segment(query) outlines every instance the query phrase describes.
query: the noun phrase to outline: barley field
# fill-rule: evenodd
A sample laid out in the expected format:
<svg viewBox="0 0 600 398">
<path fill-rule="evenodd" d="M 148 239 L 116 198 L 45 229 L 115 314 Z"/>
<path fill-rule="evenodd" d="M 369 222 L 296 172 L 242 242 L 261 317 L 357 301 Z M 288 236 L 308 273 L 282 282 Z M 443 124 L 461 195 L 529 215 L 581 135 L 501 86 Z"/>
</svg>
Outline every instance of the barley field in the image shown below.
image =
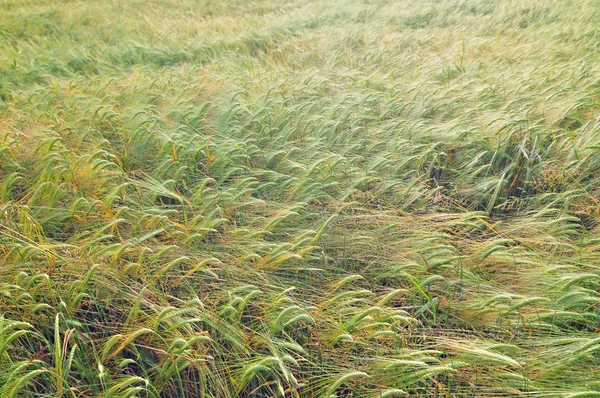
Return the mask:
<svg viewBox="0 0 600 398">
<path fill-rule="evenodd" d="M 0 397 L 303 397 L 600 397 L 600 2 L 585 0 L 0 0 Z"/>
</svg>

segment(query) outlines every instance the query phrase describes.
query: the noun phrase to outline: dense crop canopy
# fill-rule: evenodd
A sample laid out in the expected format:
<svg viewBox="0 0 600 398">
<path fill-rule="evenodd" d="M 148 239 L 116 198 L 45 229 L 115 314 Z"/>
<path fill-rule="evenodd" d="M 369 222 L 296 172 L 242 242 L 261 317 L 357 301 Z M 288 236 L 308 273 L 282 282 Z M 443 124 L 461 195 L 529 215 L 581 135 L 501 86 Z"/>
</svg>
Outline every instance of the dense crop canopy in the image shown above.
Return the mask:
<svg viewBox="0 0 600 398">
<path fill-rule="evenodd" d="M 0 239 L 0 397 L 250 397 L 543 396 L 600 397 L 600 226 L 600 70 L 598 52 L 600 5 L 595 0 L 331 0 L 114 0 L 110 1 L 0 0 Z"/>
</svg>

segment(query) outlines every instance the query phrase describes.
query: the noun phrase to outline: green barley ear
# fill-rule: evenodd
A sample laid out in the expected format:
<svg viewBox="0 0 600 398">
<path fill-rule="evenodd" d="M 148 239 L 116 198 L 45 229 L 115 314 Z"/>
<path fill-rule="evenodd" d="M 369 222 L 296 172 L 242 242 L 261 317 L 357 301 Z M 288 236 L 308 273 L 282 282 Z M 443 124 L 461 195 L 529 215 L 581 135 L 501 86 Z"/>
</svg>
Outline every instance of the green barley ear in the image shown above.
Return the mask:
<svg viewBox="0 0 600 398">
<path fill-rule="evenodd" d="M 33 327 L 32 325 L 26 322 L 12 321 L 7 320 L 4 315 L 0 315 L 0 358 L 6 359 L 10 358 L 8 353 L 6 352 L 9 347 L 14 341 L 30 332 L 29 329 Z"/>
<path fill-rule="evenodd" d="M 110 340 L 105 344 L 102 354 L 103 361 L 109 360 L 117 355 L 131 343 L 140 336 L 148 334 L 152 334 L 155 332 L 153 330 L 146 328 L 141 328 L 137 330 L 126 335 L 118 335 L 112 336 Z M 120 340 L 120 344 L 110 353 L 111 350 Z"/>
<path fill-rule="evenodd" d="M 148 380 L 138 376 L 127 376 L 116 381 L 115 385 L 108 389 L 105 394 L 106 397 L 130 397 L 137 396 L 143 391 L 148 384 Z"/>
<path fill-rule="evenodd" d="M 54 344 L 52 348 L 53 354 L 54 370 L 56 377 L 57 391 L 58 395 L 63 393 L 63 384 L 64 380 L 63 375 L 63 353 L 60 330 L 60 313 L 57 313 L 55 317 L 54 328 Z"/>
<path fill-rule="evenodd" d="M 13 369 L 6 369 L 11 372 L 7 374 L 5 384 L 0 389 L 2 396 L 13 398 L 21 396 L 28 393 L 26 389 L 35 379 L 49 372 L 47 369 L 38 369 L 28 370 L 28 368 L 36 367 L 40 365 L 42 361 L 36 360 L 32 360 L 34 361 L 17 364 Z"/>
<path fill-rule="evenodd" d="M 359 371 L 353 371 L 355 372 L 350 372 L 343 375 L 337 379 L 332 382 L 330 386 L 328 386 L 327 390 L 324 392 L 323 397 L 329 397 L 333 396 L 336 390 L 341 386 L 351 380 L 355 379 L 359 379 L 369 377 L 367 373 Z"/>
</svg>

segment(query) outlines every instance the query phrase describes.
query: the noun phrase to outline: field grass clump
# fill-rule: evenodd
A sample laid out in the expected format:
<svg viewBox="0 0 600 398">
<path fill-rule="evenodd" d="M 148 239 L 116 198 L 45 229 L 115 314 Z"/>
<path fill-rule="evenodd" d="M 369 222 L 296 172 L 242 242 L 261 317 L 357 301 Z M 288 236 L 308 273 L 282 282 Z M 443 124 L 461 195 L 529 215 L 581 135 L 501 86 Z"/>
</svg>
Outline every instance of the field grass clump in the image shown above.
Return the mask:
<svg viewBox="0 0 600 398">
<path fill-rule="evenodd" d="M 286 397 L 507 396 L 600 397 L 600 267 L 599 101 L 600 91 L 596 33 L 600 15 L 594 0 L 573 2 L 529 0 L 367 1 L 102 1 L 2 0 L 0 8 L 0 138 L 0 397 Z"/>
</svg>

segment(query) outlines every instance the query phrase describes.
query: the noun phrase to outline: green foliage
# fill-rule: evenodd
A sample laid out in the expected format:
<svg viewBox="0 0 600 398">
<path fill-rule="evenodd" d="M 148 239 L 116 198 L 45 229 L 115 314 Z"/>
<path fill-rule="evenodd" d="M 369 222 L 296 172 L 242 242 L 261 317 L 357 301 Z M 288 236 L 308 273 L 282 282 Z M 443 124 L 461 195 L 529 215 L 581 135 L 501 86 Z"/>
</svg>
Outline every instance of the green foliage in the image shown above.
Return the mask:
<svg viewBox="0 0 600 398">
<path fill-rule="evenodd" d="M 599 397 L 600 309 L 600 200 L 599 69 L 597 51 L 598 6 L 593 1 L 489 0 L 408 1 L 218 0 L 75 2 L 2 0 L 0 8 L 0 114 L 0 397 L 248 397 L 544 396 Z"/>
</svg>

